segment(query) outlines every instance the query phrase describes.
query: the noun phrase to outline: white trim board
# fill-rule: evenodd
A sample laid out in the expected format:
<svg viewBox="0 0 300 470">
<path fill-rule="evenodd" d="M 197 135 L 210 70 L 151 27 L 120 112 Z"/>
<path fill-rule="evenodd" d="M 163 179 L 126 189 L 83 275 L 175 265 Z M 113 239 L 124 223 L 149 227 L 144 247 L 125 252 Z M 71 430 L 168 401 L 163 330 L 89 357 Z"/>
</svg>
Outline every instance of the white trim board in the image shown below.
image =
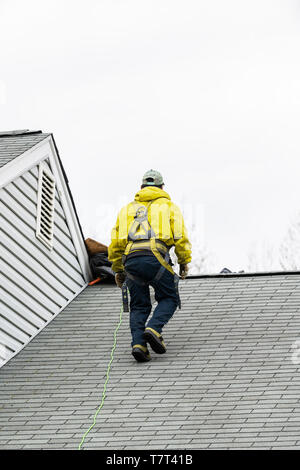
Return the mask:
<svg viewBox="0 0 300 470">
<path fill-rule="evenodd" d="M 49 159 L 52 172 L 53 172 L 56 182 L 58 191 L 68 224 L 72 238 L 85 281 L 89 282 L 92 278 L 92 275 L 89 264 L 88 256 L 86 248 L 73 206 L 69 191 L 64 177 L 57 152 L 52 137 L 49 141 L 49 146 L 51 150 Z"/>
<path fill-rule="evenodd" d="M 0 189 L 5 186 L 13 180 L 20 176 L 25 172 L 29 170 L 33 167 L 37 165 L 41 161 L 49 158 L 49 142 L 52 138 L 49 136 L 28 150 L 12 160 L 0 168 Z"/>
</svg>

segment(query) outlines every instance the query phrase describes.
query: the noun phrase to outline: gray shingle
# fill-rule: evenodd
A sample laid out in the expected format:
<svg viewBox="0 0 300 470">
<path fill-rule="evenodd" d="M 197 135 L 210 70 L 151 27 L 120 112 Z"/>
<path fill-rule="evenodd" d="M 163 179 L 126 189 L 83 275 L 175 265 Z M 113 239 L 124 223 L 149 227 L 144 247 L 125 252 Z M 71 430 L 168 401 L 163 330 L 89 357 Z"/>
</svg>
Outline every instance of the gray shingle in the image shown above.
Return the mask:
<svg viewBox="0 0 300 470">
<path fill-rule="evenodd" d="M 47 133 L 43 133 L 40 131 L 35 131 L 22 133 L 18 134 L 16 130 L 15 133 L 9 135 L 9 133 L 0 133 L 0 168 L 2 167 L 18 156 L 25 152 L 52 134 Z"/>
<path fill-rule="evenodd" d="M 163 331 L 168 350 L 162 357 L 152 354 L 153 360 L 145 364 L 136 364 L 130 353 L 129 314 L 123 314 L 123 322 L 118 333 L 117 344 L 104 406 L 98 416 L 96 424 L 86 439 L 84 448 L 145 449 L 252 448 L 294 448 L 300 440 L 299 367 L 291 362 L 292 344 L 298 337 L 300 318 L 300 274 L 282 274 L 273 275 L 188 278 L 180 284 L 183 309 L 177 312 Z M 120 291 L 114 285 L 96 285 L 85 290 L 19 354 L 0 370 L 0 402 L 5 404 L 0 413 L 0 436 L 1 448 L 77 448 L 83 434 L 92 423 L 93 416 L 100 403 L 113 340 L 113 332 L 119 321 Z"/>
</svg>

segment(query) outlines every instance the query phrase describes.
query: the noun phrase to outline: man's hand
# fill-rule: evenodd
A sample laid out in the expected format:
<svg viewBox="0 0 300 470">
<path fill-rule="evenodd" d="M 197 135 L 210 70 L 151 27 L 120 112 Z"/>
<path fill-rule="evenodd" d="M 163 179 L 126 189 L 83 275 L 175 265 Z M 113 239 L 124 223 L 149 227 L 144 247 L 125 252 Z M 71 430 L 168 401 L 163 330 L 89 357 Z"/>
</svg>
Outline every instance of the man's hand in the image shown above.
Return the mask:
<svg viewBox="0 0 300 470">
<path fill-rule="evenodd" d="M 180 277 L 181 279 L 185 279 L 188 273 L 189 269 L 188 265 L 186 264 L 181 264 L 180 267 L 179 271 Z"/>
<path fill-rule="evenodd" d="M 126 277 L 124 272 L 119 272 L 115 274 L 115 279 L 116 285 L 120 288 L 122 288 L 123 284 L 125 280 L 125 276 Z"/>
</svg>

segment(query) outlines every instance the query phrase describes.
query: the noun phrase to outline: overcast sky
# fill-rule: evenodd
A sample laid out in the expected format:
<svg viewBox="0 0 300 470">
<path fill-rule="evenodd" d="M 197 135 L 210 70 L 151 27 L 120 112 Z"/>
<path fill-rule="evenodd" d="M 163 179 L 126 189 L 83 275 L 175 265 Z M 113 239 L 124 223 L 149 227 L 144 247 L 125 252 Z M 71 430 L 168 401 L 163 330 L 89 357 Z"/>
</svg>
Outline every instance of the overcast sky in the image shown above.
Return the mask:
<svg viewBox="0 0 300 470">
<path fill-rule="evenodd" d="M 188 214 L 188 229 L 196 223 L 198 244 L 204 244 L 214 257 L 211 269 L 218 271 L 225 266 L 233 270 L 245 269 L 251 245 L 265 243 L 277 248 L 291 221 L 300 208 L 300 137 L 300 2 L 295 0 L 133 0 L 72 0 L 0 0 L 0 130 L 30 128 L 53 133 L 65 167 L 85 235 L 107 243 L 118 206 L 132 199 L 139 187 L 143 173 L 151 168 L 161 171 L 165 180 L 165 189 L 176 203 L 184 207 Z"/>
</svg>

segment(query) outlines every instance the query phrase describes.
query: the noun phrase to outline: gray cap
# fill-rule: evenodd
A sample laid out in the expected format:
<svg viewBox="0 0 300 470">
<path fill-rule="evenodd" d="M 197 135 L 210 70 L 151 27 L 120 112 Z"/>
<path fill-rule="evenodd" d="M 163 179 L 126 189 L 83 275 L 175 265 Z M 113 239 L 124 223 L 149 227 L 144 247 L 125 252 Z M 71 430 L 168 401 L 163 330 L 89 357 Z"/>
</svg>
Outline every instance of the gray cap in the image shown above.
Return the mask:
<svg viewBox="0 0 300 470">
<path fill-rule="evenodd" d="M 152 186 L 160 186 L 164 184 L 162 175 L 161 174 L 161 173 L 155 170 L 151 169 L 144 174 L 142 182 L 143 185 Z"/>
</svg>

